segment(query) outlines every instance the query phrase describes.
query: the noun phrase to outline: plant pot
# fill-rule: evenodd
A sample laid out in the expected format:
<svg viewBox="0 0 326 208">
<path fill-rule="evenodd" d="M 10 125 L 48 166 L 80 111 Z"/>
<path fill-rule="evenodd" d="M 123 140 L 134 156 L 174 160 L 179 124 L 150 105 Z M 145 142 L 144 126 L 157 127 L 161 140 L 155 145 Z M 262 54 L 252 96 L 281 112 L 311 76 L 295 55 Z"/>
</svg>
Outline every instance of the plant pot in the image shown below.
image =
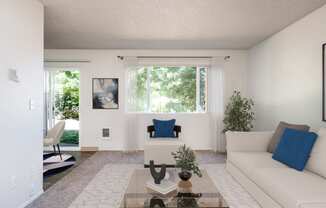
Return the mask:
<svg viewBox="0 0 326 208">
<path fill-rule="evenodd" d="M 191 177 L 192 176 L 191 172 L 187 171 L 181 171 L 179 174 L 180 179 L 184 181 L 188 181 Z"/>
</svg>

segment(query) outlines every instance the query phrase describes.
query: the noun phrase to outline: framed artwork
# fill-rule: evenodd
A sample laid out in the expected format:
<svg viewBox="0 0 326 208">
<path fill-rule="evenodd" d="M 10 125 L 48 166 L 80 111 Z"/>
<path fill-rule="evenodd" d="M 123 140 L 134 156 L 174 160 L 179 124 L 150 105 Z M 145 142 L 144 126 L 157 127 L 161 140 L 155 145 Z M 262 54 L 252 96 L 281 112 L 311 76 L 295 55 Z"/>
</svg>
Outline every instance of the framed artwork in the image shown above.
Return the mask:
<svg viewBox="0 0 326 208">
<path fill-rule="evenodd" d="M 93 109 L 118 109 L 119 107 L 119 82 L 118 78 L 93 78 L 92 83 L 92 101 Z"/>
<path fill-rule="evenodd" d="M 326 103 L 325 98 L 326 94 L 326 65 L 326 43 L 322 45 L 322 115 L 322 120 L 325 121 L 326 121 Z"/>
</svg>

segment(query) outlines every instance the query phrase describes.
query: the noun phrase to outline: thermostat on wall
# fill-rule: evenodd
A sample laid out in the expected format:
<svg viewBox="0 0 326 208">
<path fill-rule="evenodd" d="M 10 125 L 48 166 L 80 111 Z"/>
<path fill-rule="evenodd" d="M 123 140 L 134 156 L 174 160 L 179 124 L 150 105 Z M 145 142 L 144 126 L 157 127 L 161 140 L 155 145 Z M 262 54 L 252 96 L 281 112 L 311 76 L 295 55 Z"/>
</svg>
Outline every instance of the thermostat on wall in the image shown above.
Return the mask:
<svg viewBox="0 0 326 208">
<path fill-rule="evenodd" d="M 8 72 L 8 77 L 10 81 L 13 81 L 18 83 L 19 82 L 19 78 L 17 72 L 17 70 L 13 69 L 9 69 Z"/>
</svg>

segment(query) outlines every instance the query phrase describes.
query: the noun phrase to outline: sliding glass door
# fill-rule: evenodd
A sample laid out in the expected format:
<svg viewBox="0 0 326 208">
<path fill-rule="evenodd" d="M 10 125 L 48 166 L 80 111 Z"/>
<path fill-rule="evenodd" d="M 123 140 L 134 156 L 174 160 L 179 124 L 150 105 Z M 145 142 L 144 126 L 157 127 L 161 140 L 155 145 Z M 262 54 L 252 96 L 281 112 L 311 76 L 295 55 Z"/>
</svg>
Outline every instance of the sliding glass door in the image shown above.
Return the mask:
<svg viewBox="0 0 326 208">
<path fill-rule="evenodd" d="M 58 69 L 54 70 L 50 69 L 46 71 L 46 117 L 46 128 L 49 129 L 53 127 L 58 121 L 65 121 L 65 130 L 63 135 L 60 141 L 60 146 L 79 147 L 79 104 L 80 74 L 78 70 L 74 70 Z"/>
</svg>

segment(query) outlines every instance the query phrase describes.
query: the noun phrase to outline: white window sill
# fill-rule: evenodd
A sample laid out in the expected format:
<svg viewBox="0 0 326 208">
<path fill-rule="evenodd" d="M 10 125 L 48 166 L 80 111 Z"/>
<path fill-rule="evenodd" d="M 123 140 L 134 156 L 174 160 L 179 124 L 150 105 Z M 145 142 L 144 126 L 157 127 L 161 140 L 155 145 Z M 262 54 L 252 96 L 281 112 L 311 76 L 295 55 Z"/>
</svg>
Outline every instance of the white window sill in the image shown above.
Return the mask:
<svg viewBox="0 0 326 208">
<path fill-rule="evenodd" d="M 199 114 L 204 115 L 209 113 L 207 112 L 184 112 L 168 113 L 163 113 L 147 112 L 125 112 L 128 114 L 138 114 L 142 115 L 140 114 L 149 115 L 184 115 Z"/>
</svg>

